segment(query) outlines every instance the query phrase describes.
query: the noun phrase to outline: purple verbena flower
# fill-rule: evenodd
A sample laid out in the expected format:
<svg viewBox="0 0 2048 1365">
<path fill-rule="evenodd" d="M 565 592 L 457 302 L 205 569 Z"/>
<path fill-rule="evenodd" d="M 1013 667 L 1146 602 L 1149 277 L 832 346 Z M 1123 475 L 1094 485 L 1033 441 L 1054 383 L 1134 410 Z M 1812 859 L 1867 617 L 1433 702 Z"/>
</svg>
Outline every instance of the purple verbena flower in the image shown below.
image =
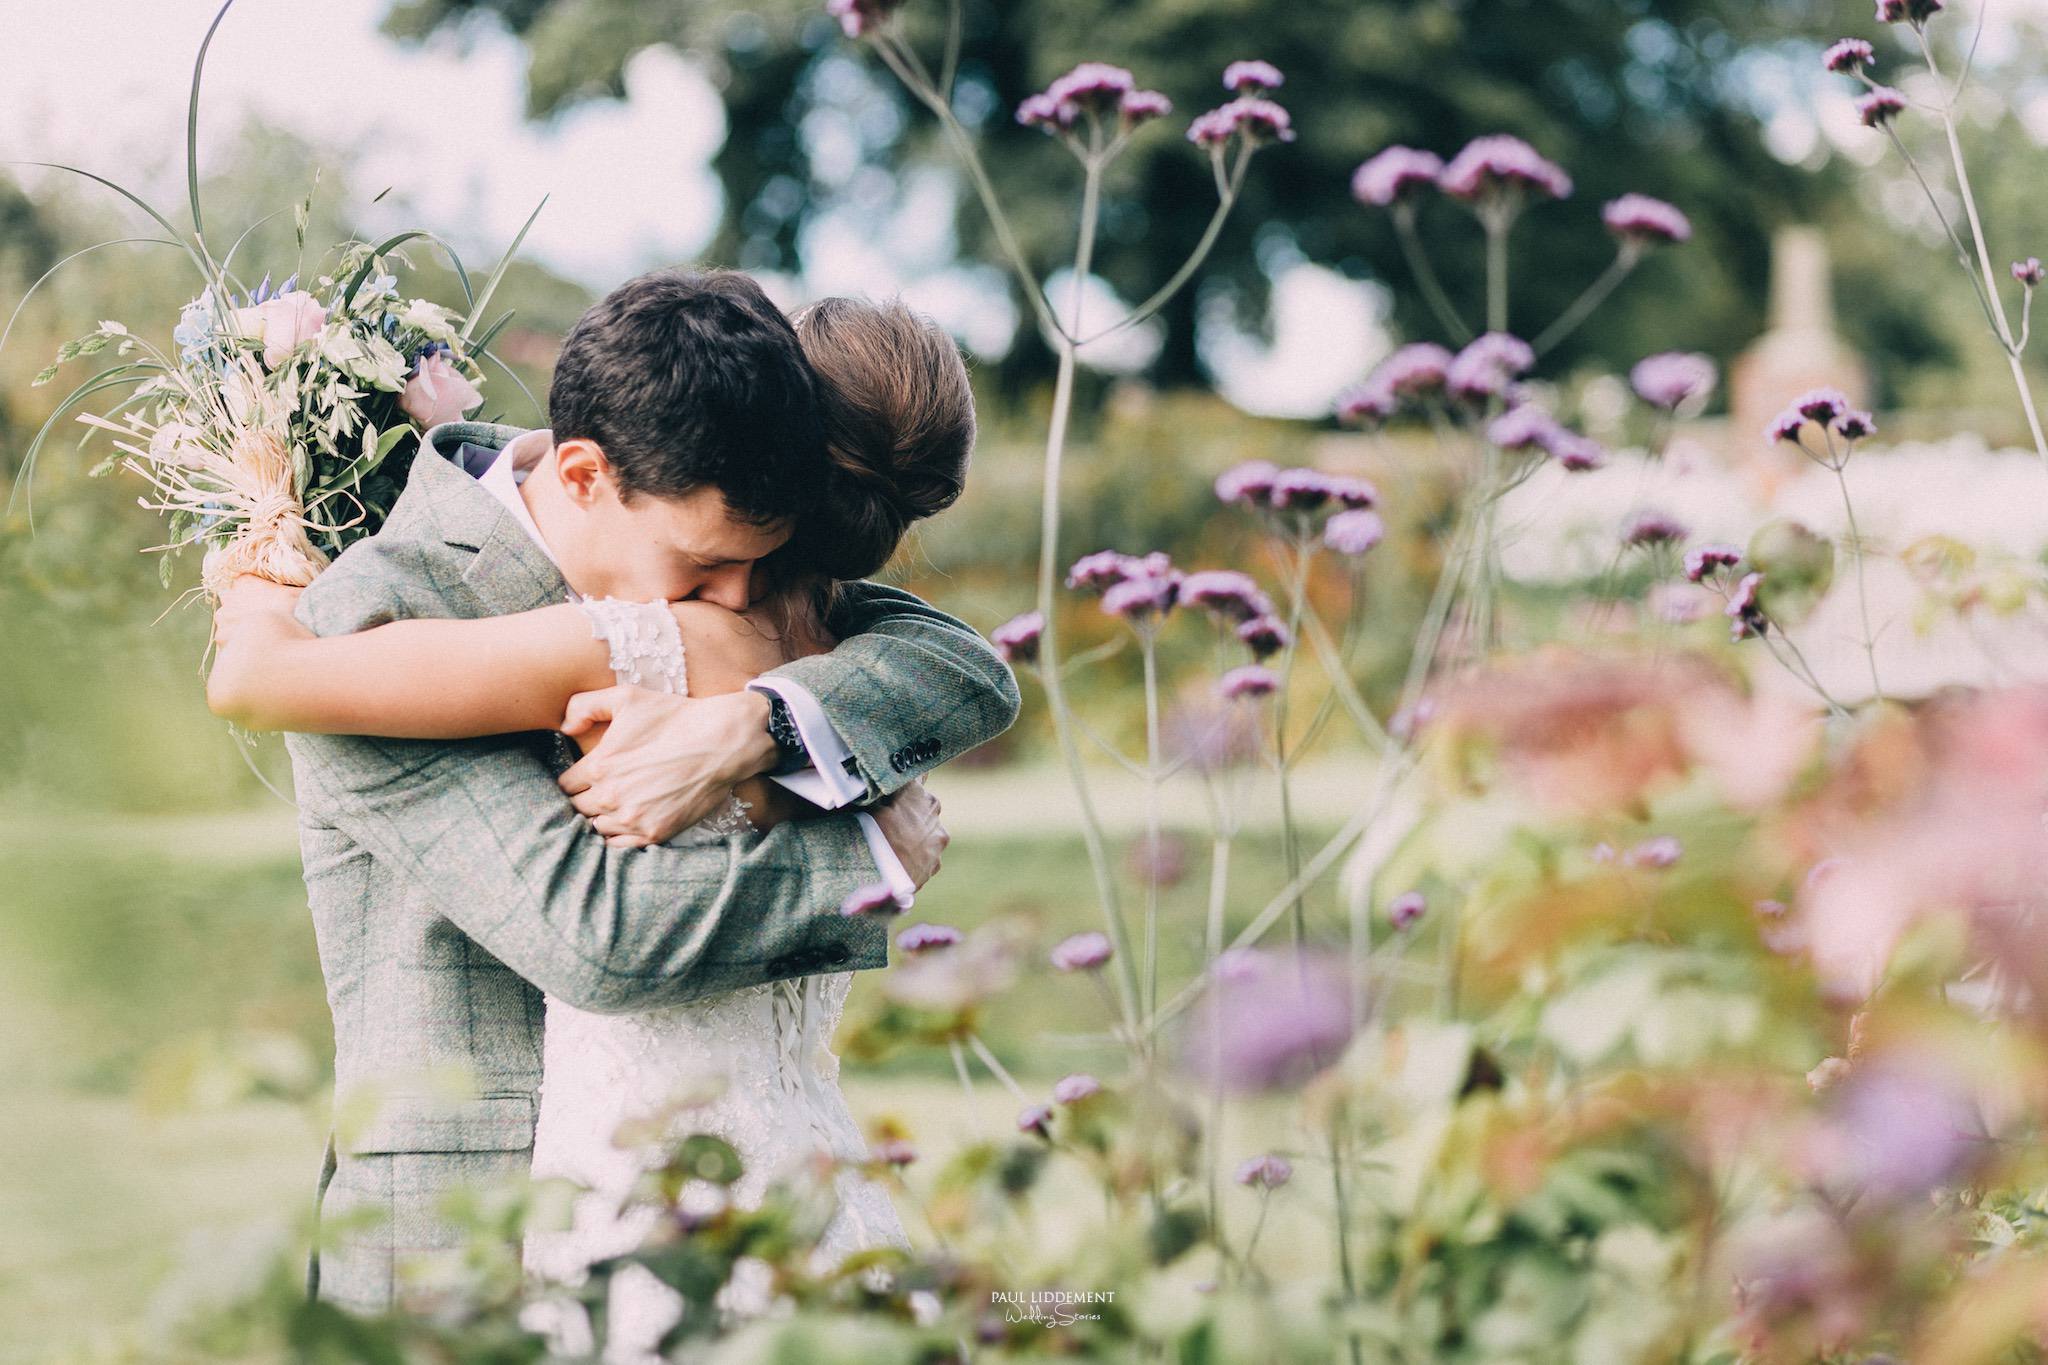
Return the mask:
<svg viewBox="0 0 2048 1365">
<path fill-rule="evenodd" d="M 1294 1086 L 1336 1061 L 1353 1034 L 1352 982 L 1340 962 L 1316 957 L 1246 952 L 1225 969 L 1221 958 L 1213 966 L 1201 1004 L 1193 1011 L 1180 1053 L 1184 1066 L 1202 1079 L 1230 1091 L 1247 1092 Z"/>
<path fill-rule="evenodd" d="M 1113 946 L 1105 934 L 1095 931 L 1087 931 L 1070 936 L 1051 949 L 1050 960 L 1055 968 L 1063 972 L 1097 969 L 1108 961 L 1113 954 Z"/>
<path fill-rule="evenodd" d="M 1101 592 L 1136 577 L 1165 577 L 1174 572 L 1165 553 L 1155 551 L 1143 558 L 1105 549 L 1085 556 L 1073 563 L 1066 578 L 1066 587 L 1076 590 Z"/>
<path fill-rule="evenodd" d="M 1055 1101 L 1063 1105 L 1072 1105 L 1099 1093 L 1103 1087 L 1096 1078 L 1086 1073 L 1075 1073 L 1064 1077 L 1053 1086 L 1052 1094 Z"/>
<path fill-rule="evenodd" d="M 1253 91 L 1279 89 L 1284 83 L 1284 77 L 1276 67 L 1264 60 L 1240 60 L 1228 64 L 1223 75 L 1223 86 L 1237 95 Z"/>
<path fill-rule="evenodd" d="M 1850 408 L 1849 400 L 1839 389 L 1825 387 L 1810 391 L 1793 402 L 1792 407 L 1808 420 L 1821 425 L 1830 424 Z"/>
<path fill-rule="evenodd" d="M 1364 477 L 1346 475 L 1329 475 L 1327 479 L 1331 497 L 1342 507 L 1353 510 L 1376 507 L 1380 496 L 1376 486 Z"/>
<path fill-rule="evenodd" d="M 1717 381 L 1716 365 L 1707 356 L 1693 353 L 1667 352 L 1646 357 L 1637 363 L 1630 371 L 1631 388 L 1644 402 L 1667 411 L 1674 411 L 1689 402 L 1698 400 L 1711 393 Z"/>
<path fill-rule="evenodd" d="M 1652 510 L 1640 513 L 1632 519 L 1625 529 L 1623 537 L 1624 543 L 1631 546 L 1647 546 L 1668 544 L 1682 540 L 1687 536 L 1687 529 L 1673 518 L 1661 512 Z"/>
<path fill-rule="evenodd" d="M 1535 403 L 1521 403 L 1494 419 L 1487 427 L 1487 439 L 1503 450 L 1518 453 L 1533 451 L 1549 453 L 1560 435 L 1564 435 L 1564 427 L 1546 410 Z"/>
<path fill-rule="evenodd" d="M 1216 495 L 1222 502 L 1264 505 L 1270 496 L 1275 482 L 1280 473 L 1277 466 L 1268 461 L 1254 460 L 1237 465 L 1221 474 L 1215 482 Z"/>
<path fill-rule="evenodd" d="M 1403 146 L 1390 146 L 1357 167 L 1351 183 L 1352 193 L 1360 202 L 1380 207 L 1389 207 L 1412 199 L 1424 191 L 1435 187 L 1444 169 L 1443 159 L 1430 152 Z"/>
<path fill-rule="evenodd" d="M 1918 25 L 1924 23 L 1944 8 L 1943 0 L 1876 0 L 1876 19 L 1887 24 L 1902 22 Z"/>
<path fill-rule="evenodd" d="M 1394 416 L 1399 408 L 1399 402 L 1392 392 L 1376 382 L 1367 382 L 1349 387 L 1339 394 L 1336 405 L 1336 418 L 1344 424 L 1375 429 Z"/>
<path fill-rule="evenodd" d="M 1284 1158 L 1272 1153 L 1252 1158 L 1240 1165 L 1235 1174 L 1235 1179 L 1240 1185 L 1271 1190 L 1284 1185 L 1291 1179 L 1293 1171 L 1291 1163 Z"/>
<path fill-rule="evenodd" d="M 863 885 L 847 895 L 840 905 L 839 914 L 850 917 L 868 916 L 873 917 L 899 914 L 904 908 L 889 884 L 879 882 Z"/>
<path fill-rule="evenodd" d="M 1446 370 L 1445 383 L 1452 397 L 1468 402 L 1481 403 L 1494 399 L 1508 399 L 1512 393 L 1514 380 L 1535 366 L 1533 348 L 1520 339 L 1505 333 L 1486 333 L 1470 342 L 1455 356 Z"/>
<path fill-rule="evenodd" d="M 1364 555 L 1384 539 L 1385 527 L 1378 513 L 1368 508 L 1356 508 L 1334 514 L 1325 525 L 1323 533 L 1324 545 L 1338 554 L 1354 557 Z"/>
<path fill-rule="evenodd" d="M 1582 472 L 1600 469 L 1606 464 L 1606 452 L 1596 441 L 1577 433 L 1565 431 L 1552 443 L 1551 454 L 1560 466 L 1570 472 Z"/>
<path fill-rule="evenodd" d="M 1646 840 L 1630 849 L 1623 857 L 1627 866 L 1660 870 L 1671 868 L 1680 860 L 1683 850 L 1682 844 L 1674 835 L 1659 835 Z"/>
<path fill-rule="evenodd" d="M 1768 628 L 1768 619 L 1760 604 L 1760 590 L 1764 575 L 1760 572 L 1751 572 L 1739 580 L 1724 610 L 1724 614 L 1731 622 L 1731 638 L 1736 641 L 1765 635 Z"/>
<path fill-rule="evenodd" d="M 1116 111 L 1125 95 L 1136 91 L 1135 79 L 1128 69 L 1101 62 L 1083 62 L 1048 85 L 1044 93 L 1056 103 L 1077 105 L 1083 109 L 1103 113 Z"/>
<path fill-rule="evenodd" d="M 1242 622 L 1271 613 L 1271 601 L 1250 576 L 1236 570 L 1206 570 L 1189 574 L 1181 581 L 1179 598 L 1180 604 L 1206 610 L 1231 621 Z"/>
<path fill-rule="evenodd" d="M 1018 615 L 995 630 L 990 637 L 1000 656 L 1009 664 L 1028 664 L 1037 662 L 1046 620 L 1041 612 L 1032 611 Z"/>
<path fill-rule="evenodd" d="M 1875 52 L 1871 43 L 1863 39 L 1846 38 L 1838 41 L 1828 48 L 1823 57 L 1824 69 L 1837 74 L 1849 74 L 1869 68 L 1875 64 Z"/>
<path fill-rule="evenodd" d="M 1427 911 L 1427 901 L 1424 893 L 1418 890 L 1410 890 L 1395 898 L 1388 906 L 1387 917 L 1390 924 L 1396 930 L 1405 931 L 1421 920 Z"/>
<path fill-rule="evenodd" d="M 1877 430 L 1873 415 L 1866 411 L 1847 409 L 1834 420 L 1833 429 L 1836 434 L 1850 441 L 1865 439 L 1875 434 Z"/>
<path fill-rule="evenodd" d="M 1444 388 L 1449 370 L 1455 360 L 1452 353 L 1440 345 L 1424 342 L 1401 346 L 1374 369 L 1370 382 L 1383 386 L 1388 391 L 1401 398 L 1415 398 L 1439 392 Z"/>
<path fill-rule="evenodd" d="M 1265 615 L 1243 622 L 1237 629 L 1237 637 L 1251 652 L 1255 659 L 1263 660 L 1287 648 L 1291 643 L 1291 636 L 1286 625 L 1275 616 Z"/>
<path fill-rule="evenodd" d="M 1149 624 L 1166 615 L 1175 606 L 1182 575 L 1170 569 L 1162 573 L 1142 573 L 1129 577 L 1105 591 L 1101 603 L 1102 610 L 1112 616 L 1123 618 L 1135 624 Z"/>
<path fill-rule="evenodd" d="M 1904 94 L 1891 87 L 1879 85 L 1857 99 L 1854 104 L 1860 121 L 1865 127 L 1877 128 L 1888 124 L 1908 107 Z"/>
<path fill-rule="evenodd" d="M 2048 270 L 2038 258 L 2030 257 L 2025 260 L 2014 262 L 2011 267 L 2012 277 L 2026 288 L 2031 289 L 2041 284 L 2044 278 L 2048 278 Z"/>
<path fill-rule="evenodd" d="M 1237 667 L 1224 674 L 1218 684 L 1218 695 L 1229 701 L 1264 698 L 1273 694 L 1279 688 L 1280 678 L 1276 671 L 1262 665 L 1252 664 Z"/>
<path fill-rule="evenodd" d="M 1490 135 L 1475 139 L 1454 156 L 1439 178 L 1440 189 L 1453 197 L 1470 201 L 1505 193 L 1532 193 L 1552 198 L 1565 199 L 1572 191 L 1572 180 L 1560 167 L 1542 157 L 1525 141 L 1509 135 Z"/>
<path fill-rule="evenodd" d="M 1027 97 L 1019 103 L 1016 113 L 1016 121 L 1021 125 L 1040 128 L 1049 133 L 1063 132 L 1072 128 L 1080 117 L 1080 109 L 1075 103 L 1059 101 L 1044 92 Z"/>
<path fill-rule="evenodd" d="M 872 1147 L 870 1153 L 872 1159 L 900 1168 L 915 1162 L 918 1154 L 914 1146 L 905 1139 L 891 1138 L 879 1142 Z"/>
<path fill-rule="evenodd" d="M 827 0 L 825 12 L 838 20 L 845 35 L 852 38 L 859 38 L 879 27 L 893 11 L 900 7 L 902 0 Z"/>
<path fill-rule="evenodd" d="M 1051 1106 L 1037 1105 L 1028 1107 L 1020 1112 L 1017 1118 L 1017 1127 L 1020 1132 L 1026 1133 L 1049 1139 L 1053 1112 Z"/>
<path fill-rule="evenodd" d="M 901 951 L 913 955 L 953 946 L 961 942 L 962 936 L 959 930 L 947 925 L 920 923 L 904 930 L 897 936 L 896 943 Z"/>
<path fill-rule="evenodd" d="M 1246 96 L 1202 114 L 1190 123 L 1188 138 L 1198 145 L 1210 148 L 1220 147 L 1236 135 L 1242 135 L 1253 147 L 1271 141 L 1290 142 L 1296 137 L 1288 111 L 1271 100 Z"/>
<path fill-rule="evenodd" d="M 1688 552 L 1685 561 L 1685 576 L 1691 583 L 1699 583 L 1723 569 L 1736 567 L 1741 561 L 1742 552 L 1733 545 L 1715 543 L 1694 548 Z"/>
<path fill-rule="evenodd" d="M 1277 510 L 1313 511 L 1329 501 L 1334 491 L 1328 478 L 1317 470 L 1306 468 L 1292 468 L 1281 472 L 1274 482 L 1270 494 L 1271 505 Z"/>
<path fill-rule="evenodd" d="M 1211 149 L 1221 147 L 1230 141 L 1237 128 L 1237 120 L 1228 105 L 1202 113 L 1191 120 L 1187 132 L 1187 138 L 1198 146 Z"/>
<path fill-rule="evenodd" d="M 1608 231 L 1628 243 L 1639 246 L 1688 242 L 1693 232 L 1690 222 L 1683 212 L 1667 202 L 1637 193 L 1628 193 L 1610 202 L 1603 209 L 1603 222 Z"/>
<path fill-rule="evenodd" d="M 1149 90 L 1134 90 L 1123 95 L 1119 102 L 1119 113 L 1126 124 L 1133 125 L 1168 115 L 1173 107 L 1171 100 L 1161 92 Z"/>
</svg>

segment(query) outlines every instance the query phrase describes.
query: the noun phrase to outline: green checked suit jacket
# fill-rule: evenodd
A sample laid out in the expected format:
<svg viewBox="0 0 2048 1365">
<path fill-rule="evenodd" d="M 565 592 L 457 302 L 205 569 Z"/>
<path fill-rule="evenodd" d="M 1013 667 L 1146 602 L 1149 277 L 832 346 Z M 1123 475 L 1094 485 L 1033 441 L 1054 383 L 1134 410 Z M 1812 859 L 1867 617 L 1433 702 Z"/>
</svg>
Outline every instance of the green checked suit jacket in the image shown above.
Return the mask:
<svg viewBox="0 0 2048 1365">
<path fill-rule="evenodd" d="M 554 781 L 570 755 L 560 735 L 538 733 L 455 742 L 291 735 L 305 875 L 335 1032 L 338 1116 L 321 1181 L 323 1244 L 308 1272 L 313 1293 L 358 1312 L 393 1305 L 407 1257 L 458 1243 L 439 1208 L 458 1186 L 524 1173 L 529 1159 L 540 1077 L 543 991 L 586 1011 L 633 1012 L 810 973 L 886 966 L 886 935 L 878 923 L 839 916 L 838 902 L 877 873 L 851 813 L 787 823 L 749 840 L 696 837 L 641 851 L 610 850 L 569 805 Z M 1000 733 L 1014 720 L 1019 698 L 1008 670 L 972 630 L 901 591 L 866 583 L 849 588 L 832 624 L 844 644 L 777 671 L 808 688 L 847 743 L 872 800 Z M 475 618 L 564 602 L 568 585 L 498 500 L 444 456 L 465 442 L 501 448 L 518 429 L 461 422 L 431 430 L 386 527 L 341 555 L 301 596 L 297 615 L 317 635 L 345 634 L 404 617 Z"/>
</svg>

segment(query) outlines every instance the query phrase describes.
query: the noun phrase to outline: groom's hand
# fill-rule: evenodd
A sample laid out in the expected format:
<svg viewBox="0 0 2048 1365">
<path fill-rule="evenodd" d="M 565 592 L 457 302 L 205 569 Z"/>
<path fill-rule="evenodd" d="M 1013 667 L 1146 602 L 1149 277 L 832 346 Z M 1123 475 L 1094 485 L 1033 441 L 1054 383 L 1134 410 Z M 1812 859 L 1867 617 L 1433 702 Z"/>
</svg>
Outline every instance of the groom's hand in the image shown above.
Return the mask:
<svg viewBox="0 0 2048 1365">
<path fill-rule="evenodd" d="M 607 728 L 595 747 L 560 777 L 559 784 L 576 808 L 613 847 L 639 847 L 663 842 L 717 811 L 736 784 L 771 767 L 778 753 L 767 729 L 768 698 L 752 691 L 699 699 L 621 686 L 572 697 L 562 729 L 572 738 L 601 725 Z"/>
<path fill-rule="evenodd" d="M 870 810 L 914 886 L 921 888 L 940 870 L 941 857 L 951 838 L 940 820 L 941 809 L 938 801 L 928 791 L 921 780 L 913 780 Z"/>
</svg>

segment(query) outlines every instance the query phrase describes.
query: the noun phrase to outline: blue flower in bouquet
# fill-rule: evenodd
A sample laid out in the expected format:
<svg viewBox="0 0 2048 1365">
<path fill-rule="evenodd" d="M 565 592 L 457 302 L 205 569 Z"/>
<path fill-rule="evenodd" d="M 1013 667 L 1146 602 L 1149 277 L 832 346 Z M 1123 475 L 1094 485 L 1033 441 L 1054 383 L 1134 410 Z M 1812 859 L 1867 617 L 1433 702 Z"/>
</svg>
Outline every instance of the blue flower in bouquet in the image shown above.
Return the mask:
<svg viewBox="0 0 2048 1365">
<path fill-rule="evenodd" d="M 203 295 L 187 303 L 180 313 L 179 322 L 173 332 L 173 339 L 186 365 L 196 367 L 202 365 L 206 354 L 213 345 L 215 335 L 213 302 L 210 295 Z"/>
</svg>

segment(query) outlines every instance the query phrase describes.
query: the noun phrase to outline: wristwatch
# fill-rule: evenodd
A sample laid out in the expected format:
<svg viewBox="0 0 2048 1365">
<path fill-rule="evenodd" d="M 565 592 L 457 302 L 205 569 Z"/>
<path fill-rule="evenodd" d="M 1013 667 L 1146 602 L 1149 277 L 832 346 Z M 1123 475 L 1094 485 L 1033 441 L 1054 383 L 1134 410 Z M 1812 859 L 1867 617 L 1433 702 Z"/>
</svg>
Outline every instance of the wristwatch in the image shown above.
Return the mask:
<svg viewBox="0 0 2048 1365">
<path fill-rule="evenodd" d="M 779 750 L 779 758 L 772 772 L 779 775 L 797 772 L 813 765 L 800 731 L 786 702 L 780 695 L 768 693 L 770 709 L 766 729 Z"/>
</svg>

